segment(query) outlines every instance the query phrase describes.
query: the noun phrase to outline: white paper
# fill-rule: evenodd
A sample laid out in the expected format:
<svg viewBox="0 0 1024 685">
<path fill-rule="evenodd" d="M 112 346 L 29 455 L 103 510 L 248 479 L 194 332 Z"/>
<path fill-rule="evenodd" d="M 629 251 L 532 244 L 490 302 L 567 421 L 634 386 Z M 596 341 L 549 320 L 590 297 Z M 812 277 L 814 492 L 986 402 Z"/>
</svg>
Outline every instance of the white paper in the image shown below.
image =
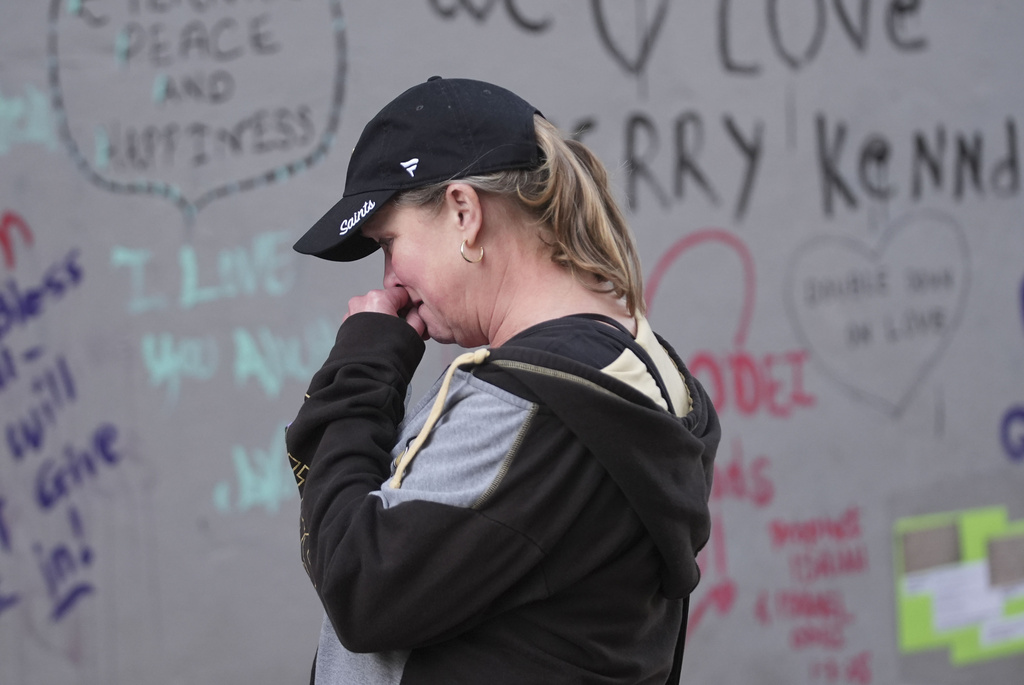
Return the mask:
<svg viewBox="0 0 1024 685">
<path fill-rule="evenodd" d="M 978 624 L 1001 615 L 1005 595 L 991 585 L 987 560 L 977 562 L 951 565 L 908 574 L 904 580 L 904 591 L 909 595 L 927 595 L 931 597 L 934 617 L 934 628 L 938 633 Z"/>
</svg>

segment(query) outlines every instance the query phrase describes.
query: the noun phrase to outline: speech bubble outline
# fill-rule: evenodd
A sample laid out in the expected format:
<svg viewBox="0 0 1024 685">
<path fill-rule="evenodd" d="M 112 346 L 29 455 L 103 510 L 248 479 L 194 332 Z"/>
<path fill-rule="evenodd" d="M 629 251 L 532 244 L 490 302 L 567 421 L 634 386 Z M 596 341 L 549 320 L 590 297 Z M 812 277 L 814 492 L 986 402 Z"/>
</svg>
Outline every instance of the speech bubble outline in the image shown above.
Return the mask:
<svg viewBox="0 0 1024 685">
<path fill-rule="evenodd" d="M 346 68 L 346 50 L 345 27 L 339 0 L 327 0 L 334 34 L 335 58 L 334 89 L 327 118 L 327 123 L 315 148 L 302 158 L 279 165 L 239 180 L 223 183 L 201 193 L 192 201 L 176 185 L 158 180 L 123 182 L 110 180 L 97 171 L 81 151 L 70 130 L 59 72 L 58 23 L 62 5 L 66 5 L 71 13 L 72 3 L 67 0 L 51 0 L 48 17 L 47 55 L 50 96 L 60 138 L 70 154 L 77 169 L 93 184 L 113 193 L 134 195 L 145 194 L 162 197 L 173 202 L 182 213 L 187 225 L 191 225 L 201 209 L 212 201 L 285 180 L 312 167 L 324 159 L 333 143 L 340 120 L 340 112 L 343 100 Z"/>
</svg>

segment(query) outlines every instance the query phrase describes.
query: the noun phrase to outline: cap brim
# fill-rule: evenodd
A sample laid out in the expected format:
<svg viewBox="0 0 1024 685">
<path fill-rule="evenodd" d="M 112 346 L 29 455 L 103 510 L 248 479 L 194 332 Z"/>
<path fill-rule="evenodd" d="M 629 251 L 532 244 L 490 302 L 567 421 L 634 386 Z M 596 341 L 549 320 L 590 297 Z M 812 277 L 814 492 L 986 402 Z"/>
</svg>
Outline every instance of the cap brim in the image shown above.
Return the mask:
<svg viewBox="0 0 1024 685">
<path fill-rule="evenodd" d="M 369 255 L 378 249 L 378 244 L 362 235 L 361 228 L 377 210 L 381 208 L 395 194 L 396 190 L 382 190 L 369 192 L 343 197 L 294 244 L 293 249 L 301 253 L 332 261 L 354 261 Z"/>
</svg>

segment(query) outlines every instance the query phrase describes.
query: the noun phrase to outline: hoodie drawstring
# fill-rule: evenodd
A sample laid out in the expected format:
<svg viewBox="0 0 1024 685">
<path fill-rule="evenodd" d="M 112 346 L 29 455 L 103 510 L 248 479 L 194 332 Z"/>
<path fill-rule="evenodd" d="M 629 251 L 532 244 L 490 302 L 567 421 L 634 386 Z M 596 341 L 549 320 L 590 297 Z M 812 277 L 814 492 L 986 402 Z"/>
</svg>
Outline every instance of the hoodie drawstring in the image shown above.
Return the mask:
<svg viewBox="0 0 1024 685">
<path fill-rule="evenodd" d="M 443 405 L 449 391 L 449 387 L 455 372 L 462 366 L 469 364 L 480 365 L 489 357 L 489 349 L 483 348 L 459 356 L 453 361 L 447 370 L 437 396 L 424 425 L 410 446 L 398 456 L 395 473 L 389 484 L 391 489 L 400 489 L 405 470 L 427 439 L 434 425 L 442 413 Z"/>
</svg>

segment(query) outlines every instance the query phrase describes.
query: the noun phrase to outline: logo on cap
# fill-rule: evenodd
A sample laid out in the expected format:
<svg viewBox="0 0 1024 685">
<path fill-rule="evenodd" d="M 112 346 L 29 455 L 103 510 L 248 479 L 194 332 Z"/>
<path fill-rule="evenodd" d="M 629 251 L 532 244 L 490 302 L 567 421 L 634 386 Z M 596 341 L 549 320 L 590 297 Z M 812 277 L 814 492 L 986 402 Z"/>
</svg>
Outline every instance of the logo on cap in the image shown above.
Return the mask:
<svg viewBox="0 0 1024 685">
<path fill-rule="evenodd" d="M 351 218 L 346 219 L 341 222 L 339 235 L 346 235 L 351 229 L 355 227 L 357 223 L 365 217 L 375 208 L 375 203 L 371 200 L 365 201 L 360 209 L 355 212 Z"/>
<path fill-rule="evenodd" d="M 408 160 L 400 163 L 403 168 L 408 172 L 411 177 L 414 177 L 414 173 L 417 168 L 419 160 L 418 158 L 412 158 Z"/>
</svg>

